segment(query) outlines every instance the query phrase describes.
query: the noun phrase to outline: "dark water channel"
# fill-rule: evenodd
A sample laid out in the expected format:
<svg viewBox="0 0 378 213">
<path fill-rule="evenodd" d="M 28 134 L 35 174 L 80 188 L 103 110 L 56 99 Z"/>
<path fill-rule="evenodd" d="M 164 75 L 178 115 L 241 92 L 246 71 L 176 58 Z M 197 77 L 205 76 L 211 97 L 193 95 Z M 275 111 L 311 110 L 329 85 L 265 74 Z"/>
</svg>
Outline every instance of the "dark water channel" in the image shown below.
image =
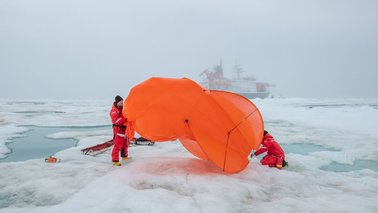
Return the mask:
<svg viewBox="0 0 378 213">
<path fill-rule="evenodd" d="M 326 171 L 341 172 L 347 172 L 360 170 L 365 169 L 373 170 L 374 171 L 378 171 L 378 162 L 373 160 L 363 160 L 359 159 L 354 161 L 352 165 L 348 164 L 344 164 L 336 162 L 332 162 L 328 165 L 321 168 L 321 169 Z M 336 151 L 340 151 L 340 150 L 329 148 L 322 146 L 314 144 L 304 143 L 294 143 L 292 144 L 282 144 L 282 148 L 284 149 L 285 153 L 294 153 L 303 155 L 307 155 L 313 152 L 326 151 L 330 151 L 334 152 Z"/>
<path fill-rule="evenodd" d="M 58 152 L 65 149 L 76 146 L 78 141 L 72 138 L 59 139 L 55 139 L 47 138 L 48 135 L 59 132 L 73 132 L 81 131 L 86 132 L 104 129 L 109 129 L 110 132 L 112 127 L 108 126 L 84 127 L 48 127 L 26 126 L 29 130 L 28 132 L 24 133 L 24 137 L 13 138 L 11 143 L 7 143 L 6 146 L 11 149 L 11 153 L 8 153 L 6 158 L 0 159 L 0 163 L 3 162 L 8 162 L 23 161 L 31 159 L 44 158 L 53 155 Z"/>
</svg>

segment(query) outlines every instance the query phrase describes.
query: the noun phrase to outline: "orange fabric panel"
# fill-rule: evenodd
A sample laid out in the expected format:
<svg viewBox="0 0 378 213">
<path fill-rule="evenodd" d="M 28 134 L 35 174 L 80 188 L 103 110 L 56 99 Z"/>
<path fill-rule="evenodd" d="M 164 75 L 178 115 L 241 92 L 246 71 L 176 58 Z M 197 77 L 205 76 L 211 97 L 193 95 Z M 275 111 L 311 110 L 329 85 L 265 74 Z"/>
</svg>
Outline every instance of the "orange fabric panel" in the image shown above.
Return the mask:
<svg viewBox="0 0 378 213">
<path fill-rule="evenodd" d="M 199 145 L 196 141 L 186 138 L 181 138 L 179 139 L 183 146 L 190 152 L 195 156 L 201 159 L 205 160 L 209 160 L 209 159 L 206 154 Z"/>
<path fill-rule="evenodd" d="M 194 82 L 182 79 L 173 79 L 151 78 L 151 79 L 143 82 L 132 89 L 125 100 L 123 114 L 127 117 L 129 122 L 132 122 L 135 130 L 144 137 L 145 137 L 151 140 L 160 141 L 173 140 L 179 137 L 186 137 L 193 138 L 191 133 L 186 127 L 185 118 L 186 120 L 197 95 L 202 92 L 202 88 L 196 85 Z"/>
<path fill-rule="evenodd" d="M 237 125 L 237 129 L 242 133 L 244 138 L 246 138 L 248 143 L 252 149 L 256 150 L 260 145 L 263 137 L 264 125 L 261 113 L 255 105 L 248 99 L 244 97 L 234 93 L 222 91 L 211 90 L 211 96 L 217 100 L 233 121 Z"/>
<path fill-rule="evenodd" d="M 208 91 L 190 79 L 151 78 L 132 88 L 124 104 L 123 113 L 128 120 L 130 131 L 134 130 L 144 137 L 151 140 L 158 141 L 163 141 L 179 139 L 185 148 L 194 155 L 205 160 L 209 160 L 225 172 L 238 172 L 245 168 L 248 163 L 248 156 L 252 149 L 257 149 L 261 142 L 264 128 L 261 114 L 253 103 L 247 99 L 237 94 L 221 91 Z"/>
</svg>

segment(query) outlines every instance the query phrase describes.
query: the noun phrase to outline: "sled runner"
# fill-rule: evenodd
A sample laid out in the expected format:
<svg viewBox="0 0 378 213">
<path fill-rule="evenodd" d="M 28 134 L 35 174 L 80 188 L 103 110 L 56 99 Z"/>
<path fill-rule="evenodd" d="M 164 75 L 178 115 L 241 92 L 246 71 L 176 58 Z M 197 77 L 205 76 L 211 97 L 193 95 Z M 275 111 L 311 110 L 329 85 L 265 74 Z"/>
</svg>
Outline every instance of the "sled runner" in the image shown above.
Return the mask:
<svg viewBox="0 0 378 213">
<path fill-rule="evenodd" d="M 113 140 L 109 140 L 101 144 L 98 144 L 94 146 L 88 147 L 84 149 L 81 150 L 83 154 L 88 155 L 96 155 L 98 154 L 106 151 L 108 147 L 110 147 L 114 145 Z"/>
</svg>

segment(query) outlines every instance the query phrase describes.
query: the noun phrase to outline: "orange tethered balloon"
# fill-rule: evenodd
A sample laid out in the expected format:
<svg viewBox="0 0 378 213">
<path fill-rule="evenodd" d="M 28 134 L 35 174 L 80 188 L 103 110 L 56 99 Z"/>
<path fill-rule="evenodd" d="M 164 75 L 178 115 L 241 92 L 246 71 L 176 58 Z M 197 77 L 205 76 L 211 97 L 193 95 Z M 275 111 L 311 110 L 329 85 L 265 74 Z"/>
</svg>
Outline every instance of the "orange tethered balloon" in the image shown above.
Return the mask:
<svg viewBox="0 0 378 213">
<path fill-rule="evenodd" d="M 132 88 L 124 103 L 123 114 L 128 118 L 128 136 L 133 135 L 134 130 L 147 139 L 159 142 L 179 139 L 183 146 L 194 155 L 205 160 L 209 160 L 222 170 L 229 173 L 241 172 L 249 163 L 248 157 L 252 149 L 255 150 L 259 147 L 263 137 L 264 124 L 261 114 L 256 106 L 249 100 L 240 95 L 224 91 L 207 90 L 188 78 L 177 79 L 153 77 L 139 84 Z"/>
</svg>

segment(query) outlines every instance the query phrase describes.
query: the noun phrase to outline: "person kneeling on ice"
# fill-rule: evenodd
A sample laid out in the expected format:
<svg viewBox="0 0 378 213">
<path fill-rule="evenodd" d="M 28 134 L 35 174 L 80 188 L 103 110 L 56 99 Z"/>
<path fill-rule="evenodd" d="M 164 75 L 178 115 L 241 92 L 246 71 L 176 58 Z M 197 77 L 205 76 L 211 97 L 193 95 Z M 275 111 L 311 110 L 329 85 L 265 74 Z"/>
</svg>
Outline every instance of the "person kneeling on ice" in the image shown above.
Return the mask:
<svg viewBox="0 0 378 213">
<path fill-rule="evenodd" d="M 125 160 L 128 158 L 128 152 L 129 140 L 126 135 L 125 133 L 126 129 L 126 125 L 127 119 L 123 116 L 122 112 L 123 104 L 123 98 L 119 96 L 115 96 L 115 102 L 114 102 L 110 112 L 110 116 L 113 124 L 113 138 L 114 146 L 112 152 L 112 159 L 113 165 L 117 166 L 121 166 L 121 163 L 119 161 L 119 155 L 121 154 L 122 159 Z"/>
<path fill-rule="evenodd" d="M 262 147 L 259 149 L 254 153 L 252 153 L 250 157 L 252 158 L 254 155 L 257 156 L 267 151 L 267 155 L 263 157 L 260 161 L 262 165 L 267 165 L 270 167 L 277 167 L 278 169 L 282 169 L 282 167 L 288 166 L 288 164 L 285 160 L 285 155 L 283 150 L 281 147 L 268 132 L 264 130 L 264 135 L 262 143 Z"/>
</svg>

